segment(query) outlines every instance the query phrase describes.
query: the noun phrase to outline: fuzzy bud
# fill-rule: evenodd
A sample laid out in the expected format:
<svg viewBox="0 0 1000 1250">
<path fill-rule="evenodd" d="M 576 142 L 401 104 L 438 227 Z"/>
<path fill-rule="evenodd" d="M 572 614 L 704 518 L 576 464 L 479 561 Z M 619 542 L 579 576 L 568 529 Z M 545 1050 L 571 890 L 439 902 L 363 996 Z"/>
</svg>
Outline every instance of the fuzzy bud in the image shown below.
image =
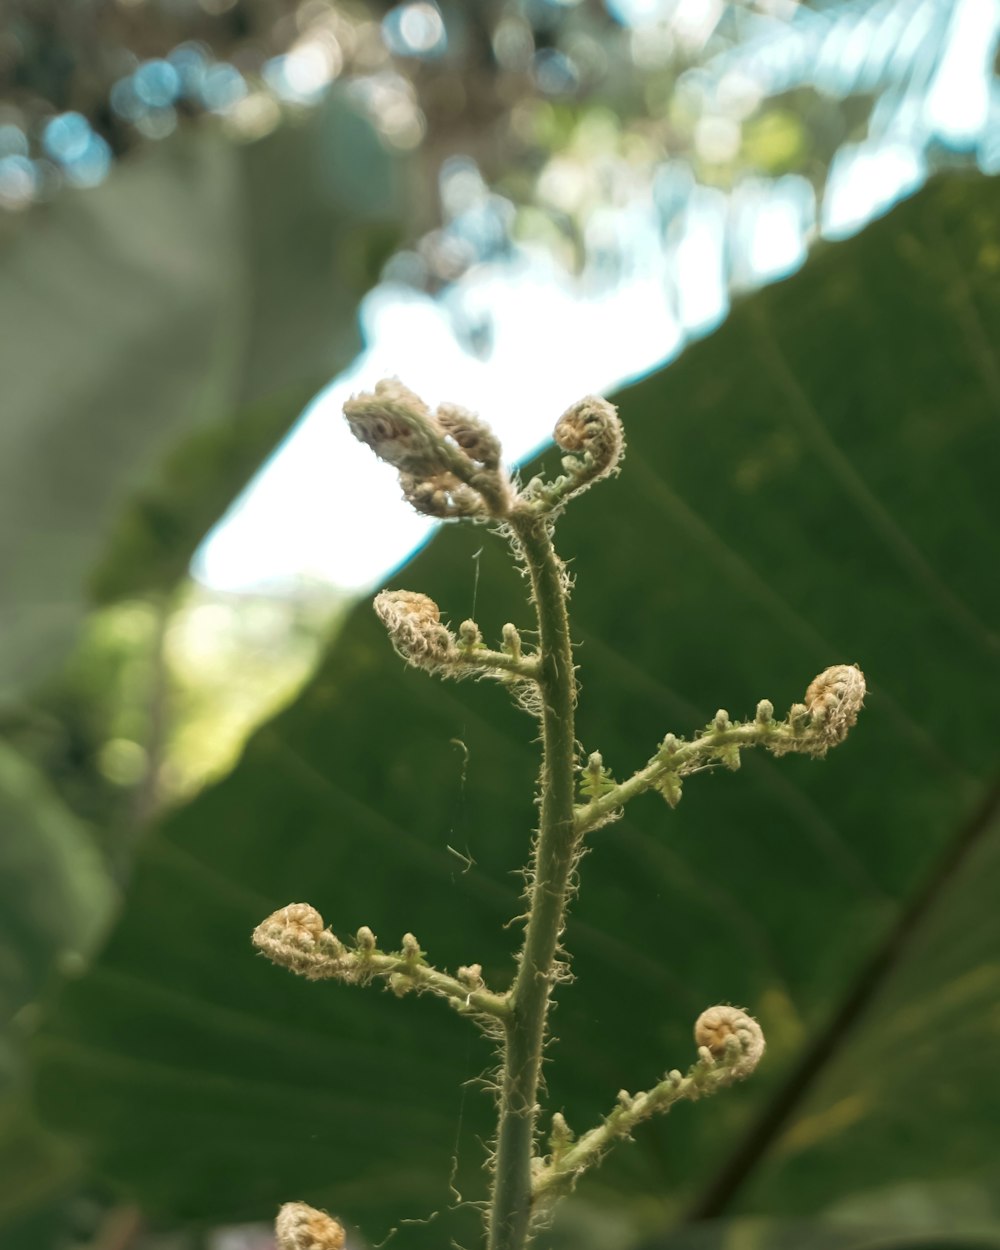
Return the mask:
<svg viewBox="0 0 1000 1250">
<path fill-rule="evenodd" d="M 582 483 L 587 483 L 607 476 L 616 470 L 624 450 L 624 438 L 616 407 L 600 397 L 590 395 L 572 405 L 557 422 L 554 432 L 554 440 L 560 448 L 573 454 L 573 459 L 566 464 L 567 471 Z"/>
<path fill-rule="evenodd" d="M 486 517 L 487 511 L 481 497 L 472 487 L 466 484 L 455 474 L 449 471 L 443 471 L 435 474 L 424 476 L 404 472 L 400 473 L 400 482 L 405 500 L 423 515 L 444 519 L 464 517 L 469 518 Z"/>
<path fill-rule="evenodd" d="M 272 962 L 310 979 L 320 979 L 342 975 L 345 948 L 333 933 L 326 928 L 319 912 L 308 904 L 294 903 L 278 910 L 258 925 L 252 936 L 253 945 Z"/>
<path fill-rule="evenodd" d="M 837 665 L 828 668 L 812 680 L 805 694 L 805 704 L 811 713 L 822 741 L 827 746 L 837 745 L 845 739 L 849 730 L 855 725 L 866 693 L 866 685 L 864 675 L 856 665 Z"/>
<path fill-rule="evenodd" d="M 420 959 L 422 953 L 419 942 L 413 934 L 408 932 L 403 935 L 401 945 L 401 952 L 403 956 L 409 960 L 415 961 Z"/>
<path fill-rule="evenodd" d="M 416 591 L 381 591 L 376 597 L 373 604 L 376 613 L 386 628 L 396 652 L 411 665 L 432 671 L 458 658 L 456 638 L 441 622 L 439 606 L 429 597 Z"/>
<path fill-rule="evenodd" d="M 564 1152 L 569 1145 L 575 1140 L 575 1135 L 568 1124 L 562 1112 L 555 1112 L 552 1116 L 549 1143 L 553 1156 L 557 1157 Z"/>
<path fill-rule="evenodd" d="M 502 629 L 503 650 L 514 659 L 519 660 L 522 654 L 522 642 L 518 629 L 511 623 L 506 623 Z"/>
<path fill-rule="evenodd" d="M 770 700 L 762 699 L 757 705 L 755 717 L 757 724 L 761 726 L 768 725 L 773 722 L 774 710 L 773 704 Z"/>
<path fill-rule="evenodd" d="M 360 441 L 371 447 L 378 457 L 403 472 L 423 476 L 446 469 L 449 465 L 440 448 L 445 434 L 438 421 L 419 397 L 396 379 L 384 379 L 377 383 L 374 392 L 355 395 L 344 404 L 344 412 L 352 432 Z"/>
<path fill-rule="evenodd" d="M 346 1243 L 346 1234 L 341 1224 L 327 1213 L 300 1202 L 291 1202 L 281 1207 L 275 1221 L 275 1238 L 276 1250 L 342 1250 Z"/>
<path fill-rule="evenodd" d="M 436 414 L 439 424 L 469 458 L 487 469 L 497 469 L 503 452 L 499 441 L 492 429 L 476 415 L 454 404 L 442 403 L 438 408 Z"/>
<path fill-rule="evenodd" d="M 716 732 L 723 733 L 732 728 L 728 711 L 719 708 L 714 718 L 713 727 Z"/>
<path fill-rule="evenodd" d="M 377 940 L 371 928 L 367 926 L 361 926 L 356 933 L 356 941 L 359 952 L 366 953 L 371 953 L 375 951 L 377 947 Z"/>
<path fill-rule="evenodd" d="M 456 972 L 456 978 L 470 990 L 478 990 L 484 988 L 484 983 L 482 975 L 482 966 L 477 963 L 460 966 Z"/>
<path fill-rule="evenodd" d="M 459 643 L 464 649 L 471 650 L 483 644 L 482 635 L 477 623 L 470 619 L 462 622 L 458 630 Z"/>
<path fill-rule="evenodd" d="M 500 464 L 501 449 L 495 435 L 481 419 L 454 405 L 442 404 L 434 414 L 419 397 L 396 379 L 384 379 L 376 385 L 374 392 L 358 394 L 346 402 L 343 409 L 353 434 L 398 470 L 404 497 L 422 514 L 441 518 L 464 517 L 477 519 L 508 514 L 512 500 L 510 480 Z"/>
<path fill-rule="evenodd" d="M 292 903 L 272 914 L 259 928 L 263 929 L 267 926 L 274 930 L 280 929 L 283 940 L 287 943 L 301 946 L 305 949 L 313 947 L 325 928 L 323 918 L 317 909 L 306 903 Z"/>
<path fill-rule="evenodd" d="M 667 803 L 673 809 L 677 808 L 682 796 L 682 778 L 675 772 L 665 772 L 659 781 L 657 787 Z"/>
<path fill-rule="evenodd" d="M 702 1012 L 694 1025 L 694 1037 L 699 1049 L 704 1049 L 716 1060 L 727 1060 L 735 1051 L 735 1057 L 729 1060 L 733 1077 L 741 1079 L 752 1072 L 763 1055 L 765 1047 L 764 1035 L 757 1021 L 741 1009 L 727 1005 L 716 1005 Z"/>
</svg>

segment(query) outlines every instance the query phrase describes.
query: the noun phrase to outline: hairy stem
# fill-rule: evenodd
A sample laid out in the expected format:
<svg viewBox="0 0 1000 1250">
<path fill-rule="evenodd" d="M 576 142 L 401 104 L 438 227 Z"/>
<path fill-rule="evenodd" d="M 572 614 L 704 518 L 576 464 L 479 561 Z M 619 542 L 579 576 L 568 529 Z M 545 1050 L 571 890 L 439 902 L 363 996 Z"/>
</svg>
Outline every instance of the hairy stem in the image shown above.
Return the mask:
<svg viewBox="0 0 1000 1250">
<path fill-rule="evenodd" d="M 557 1151 L 533 1178 L 533 1192 L 536 1206 L 549 1206 L 558 1198 L 572 1191 L 578 1177 L 589 1168 L 595 1166 L 616 1141 L 627 1139 L 638 1124 L 656 1114 L 667 1112 L 677 1102 L 684 1100 L 694 1101 L 739 1078 L 740 1046 L 734 1037 L 732 1045 L 719 1063 L 704 1047 L 698 1060 L 684 1076 L 679 1070 L 672 1070 L 651 1090 L 633 1095 L 621 1091 L 618 1104 L 600 1125 L 585 1134 L 569 1146 Z"/>
<path fill-rule="evenodd" d="M 637 795 L 662 786 L 666 778 L 683 776 L 706 764 L 726 759 L 726 752 L 762 745 L 776 755 L 798 752 L 814 756 L 823 755 L 831 744 L 821 722 L 816 726 L 795 724 L 793 716 L 782 722 L 768 718 L 733 724 L 727 722 L 725 727 L 712 726 L 690 741 L 679 741 L 669 734 L 653 759 L 626 781 L 616 785 L 575 810 L 576 832 L 581 835 L 619 816 L 624 805 Z M 730 757 L 729 767 L 739 767 L 738 756 L 734 760 Z M 807 713 L 803 705 L 800 712 Z"/>
<path fill-rule="evenodd" d="M 646 766 L 626 781 L 615 786 L 590 802 L 576 808 L 577 831 L 583 833 L 604 822 L 634 797 L 658 786 L 664 777 L 671 773 L 678 774 L 710 759 L 726 746 L 749 747 L 779 739 L 794 744 L 794 730 L 782 723 L 774 722 L 758 723 L 751 722 L 733 725 L 723 731 L 711 729 L 690 741 L 677 743 L 670 748 L 662 747 Z"/>
<path fill-rule="evenodd" d="M 491 993 L 483 983 L 478 965 L 459 969 L 455 978 L 427 964 L 413 934 L 405 934 L 401 952 L 385 952 L 377 948 L 374 935 L 366 926 L 358 931 L 358 947 L 349 950 L 324 924 L 319 912 L 308 904 L 291 904 L 277 910 L 255 929 L 252 940 L 257 949 L 273 962 L 311 980 L 338 980 L 346 984 L 364 984 L 376 977 L 384 977 L 393 991 L 399 994 L 411 991 L 431 993 L 447 1000 L 460 1012 L 479 1018 L 488 1024 L 509 1014 L 508 996 Z"/>
<path fill-rule="evenodd" d="M 533 850 L 528 918 L 518 971 L 510 994 L 510 1013 L 505 1022 L 505 1042 L 495 1171 L 489 1223 L 489 1250 L 521 1250 L 527 1244 L 532 1204 L 531 1172 L 534 1149 L 538 1089 L 547 1016 L 556 972 L 556 954 L 564 923 L 576 843 L 574 816 L 574 713 L 576 686 L 567 612 L 565 573 L 552 545 L 549 520 L 527 510 L 513 515 L 510 523 L 529 572 L 539 629 L 539 684 L 542 700 L 542 732 L 541 809 L 539 831 Z"/>
<path fill-rule="evenodd" d="M 461 650 L 453 662 L 456 668 L 465 665 L 473 669 L 496 670 L 527 679 L 538 680 L 538 660 L 532 656 L 516 657 L 482 647 L 468 650 Z"/>
</svg>

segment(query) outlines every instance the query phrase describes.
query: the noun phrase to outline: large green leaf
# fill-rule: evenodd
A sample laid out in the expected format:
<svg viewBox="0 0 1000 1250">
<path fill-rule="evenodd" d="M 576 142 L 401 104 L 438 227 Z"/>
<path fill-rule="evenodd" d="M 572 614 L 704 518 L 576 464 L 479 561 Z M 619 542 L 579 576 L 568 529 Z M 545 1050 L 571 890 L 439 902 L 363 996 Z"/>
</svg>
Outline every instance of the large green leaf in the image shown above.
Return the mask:
<svg viewBox="0 0 1000 1250">
<path fill-rule="evenodd" d="M 75 629 L 89 587 L 102 598 L 173 584 L 195 546 L 318 387 L 355 355 L 359 342 L 355 321 L 357 299 L 371 280 L 372 249 L 390 222 L 395 203 L 390 164 L 371 129 L 339 96 L 304 123 L 285 125 L 257 144 L 232 143 L 215 126 L 195 129 L 119 165 L 101 188 L 66 195 L 31 214 L 0 251 L 0 311 L 5 415 L 0 432 L 0 698 L 24 687 L 59 659 Z M 113 537 L 113 551 L 97 565 Z"/>
<path fill-rule="evenodd" d="M 801 274 L 742 302 L 718 332 L 619 397 L 630 448 L 623 476 L 573 507 L 559 534 L 576 578 L 574 615 L 583 685 L 578 733 L 619 776 L 642 763 L 665 731 L 690 732 L 722 705 L 743 716 L 764 695 L 787 707 L 826 664 L 857 661 L 871 678 L 870 703 L 850 740 L 826 760 L 748 758 L 742 772 L 692 778 L 677 812 L 648 796 L 592 842 L 567 938 L 578 980 L 560 994 L 546 1101 L 580 1130 L 595 1121 L 621 1088 L 641 1088 L 691 1057 L 691 1021 L 710 1002 L 741 1001 L 760 1016 L 770 1041 L 768 1061 L 746 1085 L 652 1125 L 581 1188 L 582 1198 L 633 1201 L 637 1227 L 651 1228 L 686 1209 L 812 1215 L 855 1191 L 903 1182 L 1000 1182 L 994 1144 L 1000 1097 L 995 1061 L 1000 950 L 1000 818 L 997 813 L 1000 506 L 995 474 L 1000 450 L 1000 187 L 983 179 L 939 181 L 852 240 L 819 249 Z M 308 1197 L 361 1222 L 375 1240 L 397 1216 L 424 1217 L 449 1201 L 450 1160 L 459 1141 L 458 1186 L 478 1197 L 490 1099 L 459 1084 L 490 1067 L 488 1050 L 438 1004 L 299 981 L 250 956 L 248 930 L 276 905 L 307 898 L 343 933 L 367 922 L 390 944 L 409 929 L 442 966 L 480 960 L 488 978 L 502 985 L 518 938 L 519 877 L 533 820 L 534 728 L 492 688 L 441 686 L 403 668 L 363 604 L 303 699 L 254 738 L 234 775 L 166 822 L 142 852 L 127 913 L 97 968 L 67 994 L 39 1052 L 46 1113 L 85 1137 L 101 1167 L 171 1217 L 261 1215 L 283 1198 Z M 482 532 L 446 528 L 406 570 L 401 583 L 431 593 L 455 622 L 473 612 L 491 639 L 507 619 L 527 624 L 522 583 Z M 401 1231 L 398 1245 L 448 1244 L 442 1220 Z"/>
</svg>

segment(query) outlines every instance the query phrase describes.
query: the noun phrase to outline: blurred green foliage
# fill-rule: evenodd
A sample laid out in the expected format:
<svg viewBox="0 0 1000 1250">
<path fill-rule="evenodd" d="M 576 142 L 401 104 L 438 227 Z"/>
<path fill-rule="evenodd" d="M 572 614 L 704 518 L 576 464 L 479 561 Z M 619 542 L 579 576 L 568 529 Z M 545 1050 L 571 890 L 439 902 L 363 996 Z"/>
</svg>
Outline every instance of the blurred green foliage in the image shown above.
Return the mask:
<svg viewBox="0 0 1000 1250">
<path fill-rule="evenodd" d="M 80 1167 L 75 1147 L 40 1127 L 31 1107 L 30 1075 L 25 1070 L 22 1049 L 23 1038 L 37 1026 L 37 1001 L 56 975 L 77 975 L 109 926 L 116 903 L 116 890 L 90 832 L 61 801 L 35 766 L 5 743 L 0 743 L 0 878 L 3 890 L 0 911 L 0 1176 L 0 1224 L 5 1248 L 35 1245 L 41 1229 L 47 1233 L 62 1221 L 61 1204 L 50 1201 L 71 1186 Z"/>
<path fill-rule="evenodd" d="M 278 596 L 213 592 L 186 580 L 174 595 L 157 599 L 129 599 L 90 614 L 71 658 L 25 702 L 5 709 L 0 724 L 3 739 L 39 766 L 68 807 L 88 822 L 108 859 L 124 869 L 136 838 L 152 813 L 182 801 L 232 767 L 250 730 L 293 695 L 313 666 L 342 609 L 342 595 L 321 585 Z"/>
<path fill-rule="evenodd" d="M 3 1245 L 64 1244 L 81 1165 L 77 1146 L 43 1132 L 29 1110 L 31 1079 L 23 1064 L 23 1038 L 37 1026 L 38 1002 L 54 975 L 78 972 L 107 923 L 139 832 L 154 812 L 229 766 L 249 728 L 291 694 L 309 666 L 339 600 L 329 591 L 264 604 L 179 592 L 192 551 L 322 383 L 359 350 L 356 305 L 396 227 L 403 173 L 382 151 L 369 123 L 340 96 L 255 144 L 235 142 L 210 124 L 138 155 L 101 188 L 66 194 L 5 228 L 0 265 L 6 415 L 0 431 L 0 638 L 0 859 L 4 871 L 0 922 L 0 1047 L 0 1159 L 6 1160 L 0 1205 Z M 207 679 L 204 655 L 177 642 L 191 621 L 213 608 L 234 626 L 218 641 Z"/>
<path fill-rule="evenodd" d="M 87 598 L 107 599 L 172 587 L 185 570 L 194 548 L 321 384 L 359 350 L 356 304 L 374 276 L 359 263 L 372 236 L 382 236 L 398 209 L 399 179 L 364 121 L 339 96 L 302 123 L 250 145 L 234 144 L 209 128 L 146 152 L 103 187 L 67 195 L 22 221 L 0 255 L 0 307 L 6 311 L 1 366 L 10 414 L 0 432 L 0 576 L 4 585 L 0 695 L 8 699 L 44 674 L 69 647 Z"/>
<path fill-rule="evenodd" d="M 391 154 L 411 153 L 419 187 L 408 204 L 406 242 L 413 252 L 393 276 L 430 291 L 446 288 L 477 264 L 503 253 L 514 237 L 540 242 L 571 270 L 584 267 L 592 211 L 648 196 L 658 200 L 657 178 L 672 171 L 727 190 L 757 179 L 793 174 L 820 194 L 837 151 L 856 143 L 934 149 L 915 99 L 932 84 L 956 35 L 959 7 L 944 0 L 899 0 L 831 6 L 819 0 L 747 0 L 685 5 L 666 0 L 438 0 L 119 0 L 113 5 L 94 0 L 11 0 L 5 40 L 0 41 L 0 160 L 8 148 L 20 162 L 7 188 L 0 164 L 0 207 L 18 208 L 54 197 L 58 187 L 94 177 L 81 148 L 62 153 L 49 128 L 71 117 L 109 160 L 189 129 L 193 118 L 215 113 L 227 133 L 248 138 L 264 136 L 324 98 L 332 82 L 352 95 Z M 456 212 L 440 179 L 450 157 L 473 162 L 495 194 L 496 219 L 479 239 L 448 229 Z M 573 138 L 597 115 L 615 118 L 614 134 L 599 155 L 583 151 Z M 670 228 L 671 205 L 665 204 L 663 227 Z"/>
</svg>

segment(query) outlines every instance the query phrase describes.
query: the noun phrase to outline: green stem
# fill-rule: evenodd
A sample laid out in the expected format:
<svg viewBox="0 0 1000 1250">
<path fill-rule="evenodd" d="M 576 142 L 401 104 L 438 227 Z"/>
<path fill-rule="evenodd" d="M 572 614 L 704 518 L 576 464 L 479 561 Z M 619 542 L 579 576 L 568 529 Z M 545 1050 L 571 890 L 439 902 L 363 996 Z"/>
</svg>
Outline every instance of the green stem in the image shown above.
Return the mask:
<svg viewBox="0 0 1000 1250">
<path fill-rule="evenodd" d="M 684 1075 L 675 1069 L 651 1090 L 630 1096 L 623 1091 L 619 1096 L 619 1103 L 601 1124 L 561 1151 L 553 1153 L 552 1159 L 533 1177 L 533 1196 L 537 1209 L 549 1208 L 555 1200 L 571 1191 L 580 1175 L 589 1168 L 596 1166 L 614 1142 L 627 1139 L 638 1124 L 656 1114 L 666 1113 L 677 1101 L 685 1100 L 694 1101 L 738 1079 L 733 1063 L 739 1056 L 738 1048 L 720 1063 L 706 1053 Z"/>
<path fill-rule="evenodd" d="M 383 952 L 372 945 L 349 949 L 328 929 L 304 943 L 299 928 L 293 926 L 289 933 L 286 908 L 277 911 L 258 926 L 253 935 L 254 943 L 271 961 L 311 980 L 338 980 L 347 984 L 365 983 L 376 976 L 384 977 L 395 992 L 428 992 L 447 1000 L 459 1011 L 492 1025 L 495 1020 L 503 1020 L 510 1014 L 509 995 L 490 993 L 478 975 L 465 979 L 442 972 L 426 963 L 420 951 Z"/>
<path fill-rule="evenodd" d="M 498 670 L 527 679 L 537 680 L 539 668 L 537 659 L 533 656 L 514 657 L 506 653 L 493 651 L 483 647 L 468 650 L 460 649 L 458 657 L 453 662 L 456 667 L 464 664 L 472 668 L 479 668 L 487 671 Z"/>
<path fill-rule="evenodd" d="M 362 973 L 370 973 L 396 979 L 390 982 L 390 987 L 404 993 L 407 988 L 431 993 L 447 1000 L 460 1012 L 503 1020 L 509 1015 L 510 1008 L 506 996 L 491 993 L 484 988 L 478 989 L 465 984 L 459 980 L 424 963 L 417 963 L 406 957 L 377 951 L 353 956 Z"/>
<path fill-rule="evenodd" d="M 574 818 L 575 708 L 576 684 L 568 620 L 565 573 L 552 544 L 548 519 L 526 511 L 512 515 L 510 522 L 528 569 L 539 626 L 539 683 L 542 700 L 542 760 L 540 825 L 532 856 L 528 920 L 518 971 L 510 993 L 510 1014 L 505 1022 L 505 1042 L 495 1169 L 489 1224 L 488 1250 L 522 1250 L 528 1241 L 532 1199 L 531 1171 L 534 1152 L 538 1089 L 547 1017 L 557 970 L 556 954 L 564 923 L 576 847 Z"/>
<path fill-rule="evenodd" d="M 723 730 L 711 728 L 690 741 L 674 741 L 669 748 L 665 744 L 643 769 L 590 802 L 575 808 L 576 832 L 581 835 L 617 816 L 624 805 L 638 795 L 659 786 L 669 774 L 680 776 L 718 758 L 726 747 L 740 749 L 763 745 L 777 755 L 796 752 L 813 755 L 825 753 L 828 746 L 821 732 L 808 727 L 799 728 L 789 721 L 758 721 L 733 724 Z"/>
</svg>

